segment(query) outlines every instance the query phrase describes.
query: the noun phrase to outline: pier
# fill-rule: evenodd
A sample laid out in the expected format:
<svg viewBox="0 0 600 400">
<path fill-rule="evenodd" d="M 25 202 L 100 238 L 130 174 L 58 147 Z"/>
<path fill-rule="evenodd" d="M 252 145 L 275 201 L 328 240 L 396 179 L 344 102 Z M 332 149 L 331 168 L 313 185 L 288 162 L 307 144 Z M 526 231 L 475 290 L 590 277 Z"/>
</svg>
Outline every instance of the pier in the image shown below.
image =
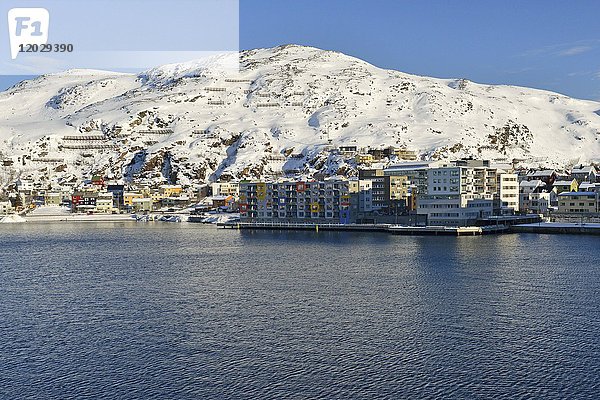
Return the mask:
<svg viewBox="0 0 600 400">
<path fill-rule="evenodd" d="M 235 222 L 233 223 L 220 223 L 216 226 L 226 229 L 239 229 L 262 230 L 293 230 L 316 231 L 352 231 L 375 232 L 385 232 L 389 226 L 385 224 L 323 224 L 301 223 L 283 223 L 251 222 Z"/>
<path fill-rule="evenodd" d="M 377 232 L 389 233 L 399 235 L 428 236 L 476 236 L 490 234 L 506 233 L 510 231 L 510 227 L 504 225 L 477 227 L 455 227 L 433 226 L 405 226 L 386 224 L 322 224 L 300 223 L 278 223 L 256 222 L 237 222 L 233 223 L 219 223 L 217 226 L 224 229 L 255 230 L 292 230 L 313 231 L 317 232 L 322 231 Z"/>
<path fill-rule="evenodd" d="M 566 234 L 589 235 L 600 235 L 600 223 L 539 223 L 537 224 L 530 224 L 516 225 L 511 227 L 511 232 L 522 233 L 553 234 Z"/>
</svg>

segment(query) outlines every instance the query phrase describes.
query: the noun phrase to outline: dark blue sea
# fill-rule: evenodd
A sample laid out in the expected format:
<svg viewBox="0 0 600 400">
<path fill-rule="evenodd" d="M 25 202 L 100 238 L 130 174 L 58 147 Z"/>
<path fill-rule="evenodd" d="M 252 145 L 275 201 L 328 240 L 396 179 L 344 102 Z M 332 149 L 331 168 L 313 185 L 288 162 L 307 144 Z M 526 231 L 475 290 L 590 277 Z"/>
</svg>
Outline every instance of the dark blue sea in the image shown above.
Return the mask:
<svg viewBox="0 0 600 400">
<path fill-rule="evenodd" d="M 408 237 L 371 233 L 237 231 L 190 224 L 21 224 L 0 226 L 0 399 L 537 399 L 599 399 L 600 392 L 600 238 L 583 236 L 510 235 L 477 237 Z"/>
</svg>

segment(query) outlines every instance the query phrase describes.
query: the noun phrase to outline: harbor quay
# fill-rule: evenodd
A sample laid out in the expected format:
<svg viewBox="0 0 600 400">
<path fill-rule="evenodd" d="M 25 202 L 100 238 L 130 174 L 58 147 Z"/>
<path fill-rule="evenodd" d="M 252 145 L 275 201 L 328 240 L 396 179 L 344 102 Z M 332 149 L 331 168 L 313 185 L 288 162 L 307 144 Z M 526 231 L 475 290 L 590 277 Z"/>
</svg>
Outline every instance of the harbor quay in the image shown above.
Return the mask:
<svg viewBox="0 0 600 400">
<path fill-rule="evenodd" d="M 479 226 L 452 227 L 446 226 L 410 226 L 391 224 L 350 224 L 328 223 L 288 222 L 236 222 L 220 223 L 216 225 L 223 229 L 258 230 L 280 230 L 323 231 L 373 232 L 379 232 L 402 235 L 445 236 L 474 236 L 505 233 L 513 232 L 513 227 L 518 225 L 527 223 L 534 225 L 542 221 L 541 216 L 512 216 L 487 219 L 479 221 Z"/>
</svg>

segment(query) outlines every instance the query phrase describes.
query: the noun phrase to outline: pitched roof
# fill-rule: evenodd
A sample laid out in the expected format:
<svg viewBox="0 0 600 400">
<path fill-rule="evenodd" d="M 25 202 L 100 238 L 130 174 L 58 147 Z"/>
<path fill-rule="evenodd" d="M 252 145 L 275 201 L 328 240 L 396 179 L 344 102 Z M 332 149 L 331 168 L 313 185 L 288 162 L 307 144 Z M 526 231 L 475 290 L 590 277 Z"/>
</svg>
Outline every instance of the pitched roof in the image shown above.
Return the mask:
<svg viewBox="0 0 600 400">
<path fill-rule="evenodd" d="M 565 180 L 563 181 L 556 181 L 554 182 L 554 186 L 570 186 L 573 182 L 573 180 L 567 181 L 569 180 Z"/>
<path fill-rule="evenodd" d="M 550 176 L 555 173 L 555 170 L 537 170 L 535 171 L 531 171 L 526 175 L 529 176 Z"/>
<path fill-rule="evenodd" d="M 545 185 L 545 183 L 543 181 L 539 180 L 532 180 L 530 181 L 521 181 L 519 185 L 519 186 L 524 187 L 536 187 L 541 185 Z"/>
<path fill-rule="evenodd" d="M 596 173 L 596 171 L 594 167 L 592 166 L 579 166 L 581 167 L 574 168 L 572 169 L 572 173 L 580 173 L 587 174 L 592 172 Z"/>
</svg>

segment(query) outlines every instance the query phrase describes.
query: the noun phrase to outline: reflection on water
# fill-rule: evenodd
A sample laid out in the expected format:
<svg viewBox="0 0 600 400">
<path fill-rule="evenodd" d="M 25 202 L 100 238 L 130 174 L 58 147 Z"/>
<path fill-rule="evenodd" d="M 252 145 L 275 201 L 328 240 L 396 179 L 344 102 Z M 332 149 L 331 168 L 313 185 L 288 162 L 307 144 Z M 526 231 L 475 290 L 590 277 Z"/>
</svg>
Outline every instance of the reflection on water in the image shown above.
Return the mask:
<svg viewBox="0 0 600 400">
<path fill-rule="evenodd" d="M 159 225 L 125 224 L 4 226 L 0 232 L 0 357 L 0 398 L 78 398 L 85 397 L 126 398 L 474 398 L 594 398 L 599 390 L 599 272 L 594 249 L 598 248 L 598 238 L 532 235 L 510 235 L 494 237 L 408 237 L 369 233 L 232 231 L 187 224 Z"/>
</svg>

